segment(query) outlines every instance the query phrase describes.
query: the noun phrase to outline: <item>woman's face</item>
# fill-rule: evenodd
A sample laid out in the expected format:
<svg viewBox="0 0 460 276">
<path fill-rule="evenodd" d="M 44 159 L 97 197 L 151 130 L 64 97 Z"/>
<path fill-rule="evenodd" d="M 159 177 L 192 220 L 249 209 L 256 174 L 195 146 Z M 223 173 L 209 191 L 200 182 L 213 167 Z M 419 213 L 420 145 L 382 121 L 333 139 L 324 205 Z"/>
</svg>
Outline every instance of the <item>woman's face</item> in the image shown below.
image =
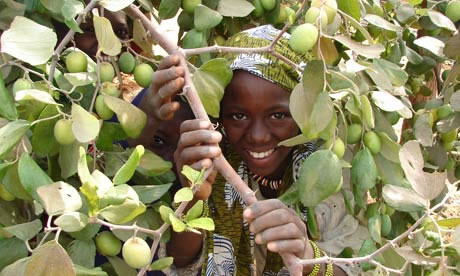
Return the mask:
<svg viewBox="0 0 460 276">
<path fill-rule="evenodd" d="M 282 176 L 287 166 L 291 148 L 278 146 L 279 142 L 295 136 L 299 133 L 299 129 L 290 114 L 289 107 L 289 101 L 290 93 L 279 86 L 245 71 L 236 70 L 230 84 L 227 88 L 221 104 L 221 118 L 227 138 L 233 148 L 242 158 L 248 166 L 250 171 L 261 176 L 277 177 Z"/>
</svg>

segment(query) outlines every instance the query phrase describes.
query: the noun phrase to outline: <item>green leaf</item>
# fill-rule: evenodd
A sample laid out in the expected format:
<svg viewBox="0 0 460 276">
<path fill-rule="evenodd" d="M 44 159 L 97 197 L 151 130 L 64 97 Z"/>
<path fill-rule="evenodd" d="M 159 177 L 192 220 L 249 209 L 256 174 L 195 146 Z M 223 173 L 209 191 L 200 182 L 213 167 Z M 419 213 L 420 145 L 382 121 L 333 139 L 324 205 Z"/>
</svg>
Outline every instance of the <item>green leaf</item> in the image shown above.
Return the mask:
<svg viewBox="0 0 460 276">
<path fill-rule="evenodd" d="M 95 139 L 99 133 L 101 122 L 94 116 L 77 104 L 72 104 L 72 112 L 71 110 L 72 118 L 72 131 L 78 141 L 82 143 L 86 143 L 91 141 Z"/>
<path fill-rule="evenodd" d="M 108 276 L 108 274 L 104 271 L 103 271 L 101 267 L 92 268 L 90 269 L 86 267 L 75 264 L 75 260 L 74 262 L 74 267 L 76 274 L 76 276 Z"/>
<path fill-rule="evenodd" d="M 55 225 L 56 225 L 66 232 L 75 232 L 80 231 L 84 228 L 85 228 L 88 223 L 88 216 L 82 213 L 78 212 L 66 212 L 60 216 L 54 221 Z"/>
<path fill-rule="evenodd" d="M 72 144 L 68 145 L 60 145 L 58 161 L 61 171 L 61 176 L 64 180 L 77 173 L 78 168 L 79 152 L 79 147 L 86 147 L 86 144 L 82 144 L 75 140 Z"/>
<path fill-rule="evenodd" d="M 135 106 L 130 103 L 118 98 L 106 95 L 104 97 L 104 103 L 113 111 L 114 111 L 123 129 L 127 135 L 131 138 L 135 138 L 139 136 L 144 128 L 146 124 L 147 118 L 146 114 L 141 110 Z"/>
<path fill-rule="evenodd" d="M 373 14 L 369 14 L 365 16 L 364 19 L 365 20 L 371 24 L 383 29 L 396 32 L 402 32 L 403 30 L 403 28 L 399 26 L 393 24 L 389 22 L 383 18 L 377 15 Z"/>
<path fill-rule="evenodd" d="M 21 139 L 30 127 L 30 122 L 23 120 L 17 120 L 8 123 L 7 125 L 0 128 L 0 158 L 11 150 Z"/>
<path fill-rule="evenodd" d="M 173 184 L 169 183 L 170 184 L 144 186 L 138 185 L 133 186 L 133 188 L 139 196 L 139 200 L 145 204 L 149 204 L 158 200 L 165 194 L 166 194 Z"/>
<path fill-rule="evenodd" d="M 41 121 L 35 125 L 33 129 L 33 133 L 31 141 L 34 152 L 38 153 L 38 154 L 43 156 L 50 155 L 54 155 L 59 149 L 58 143 L 55 138 L 54 133 L 54 126 L 60 118 L 53 118 L 55 119 Z M 39 117 L 39 120 L 57 115 L 58 111 L 56 107 L 52 105 L 49 105 L 44 108 Z"/>
<path fill-rule="evenodd" d="M 170 218 L 170 214 L 171 215 L 175 216 L 174 212 L 171 208 L 164 205 L 161 205 L 159 209 L 160 214 L 163 221 L 169 224 L 171 224 Z"/>
<path fill-rule="evenodd" d="M 93 20 L 94 28 L 96 36 L 98 43 L 98 52 L 102 52 L 109 56 L 117 56 L 121 51 L 121 44 L 120 39 L 116 36 L 114 32 L 110 20 L 104 17 L 101 17 L 93 11 Z M 105 1 L 105 3 L 118 2 L 120 1 Z M 103 5 L 104 0 L 99 3 Z"/>
<path fill-rule="evenodd" d="M 355 19 L 359 21 L 361 16 L 360 4 L 359 0 L 337 0 L 338 8 L 354 18 Z"/>
<path fill-rule="evenodd" d="M 6 189 L 11 193 L 18 198 L 29 201 L 33 201 L 32 200 L 31 196 L 27 193 L 19 178 L 18 171 L 18 163 L 16 162 L 13 166 L 9 167 L 2 181 Z"/>
<path fill-rule="evenodd" d="M 405 3 L 403 3 L 395 10 L 397 20 L 401 22 L 402 23 L 406 23 L 412 18 L 416 16 L 416 12 L 413 6 L 409 4 Z M 422 1 L 418 0 L 416 1 L 420 1 L 420 2 Z"/>
<path fill-rule="evenodd" d="M 32 100 L 41 102 L 46 104 L 59 105 L 61 104 L 56 103 L 52 96 L 47 92 L 41 90 L 35 89 L 27 89 L 29 90 L 25 90 L 17 91 L 15 95 L 15 100 L 18 101 L 25 101 Z"/>
<path fill-rule="evenodd" d="M 153 262 L 150 267 L 151 270 L 163 270 L 169 267 L 173 264 L 173 257 L 165 257 L 160 259 L 159 259 Z"/>
<path fill-rule="evenodd" d="M 57 37 L 53 30 L 37 23 L 27 18 L 17 15 L 11 24 L 9 29 L 4 32 L 1 37 L 2 52 L 28 63 L 32 65 L 38 65 L 46 63 L 51 57 L 57 42 Z"/>
<path fill-rule="evenodd" d="M 383 157 L 381 153 L 374 156 L 375 161 L 378 171 L 380 177 L 383 184 L 390 184 L 402 187 L 408 188 L 412 187 L 410 185 L 404 177 L 404 173 L 400 165 L 400 164 L 392 162 Z"/>
<path fill-rule="evenodd" d="M 172 228 L 175 232 L 181 232 L 185 231 L 186 227 L 186 224 L 176 217 L 174 213 L 170 213 L 169 216 L 169 221 L 171 222 Z"/>
<path fill-rule="evenodd" d="M 96 255 L 96 248 L 95 244 L 93 240 L 82 240 L 76 239 L 71 242 L 67 248 L 67 250 L 77 271 L 77 275 L 82 272 L 78 272 L 77 266 L 81 266 L 90 268 L 94 266 L 94 262 Z"/>
<path fill-rule="evenodd" d="M 17 111 L 15 106 L 14 103 L 13 95 L 6 89 L 3 77 L 2 71 L 0 69 L 0 116 L 5 118 L 9 120 L 13 120 L 17 119 Z"/>
<path fill-rule="evenodd" d="M 137 275 L 137 271 L 133 268 L 127 265 L 125 261 L 118 257 L 107 257 L 107 258 L 112 266 L 118 275 L 129 276 L 135 276 Z"/>
<path fill-rule="evenodd" d="M 433 24 L 437 25 L 439 27 L 447 29 L 451 31 L 455 32 L 456 30 L 455 24 L 446 16 L 439 12 L 432 10 L 428 10 L 427 13 Z"/>
<path fill-rule="evenodd" d="M 406 212 L 415 212 L 424 210 L 429 207 L 429 201 L 424 199 L 412 190 L 407 188 L 400 187 L 393 185 L 388 184 L 383 187 L 382 194 L 386 204 L 399 211 Z"/>
<path fill-rule="evenodd" d="M 159 17 L 162 19 L 169 19 L 174 17 L 177 13 L 178 12 L 181 5 L 181 1 L 179 0 L 161 0 L 160 6 L 159 9 Z"/>
<path fill-rule="evenodd" d="M 174 202 L 177 203 L 178 203 L 186 201 L 191 201 L 193 198 L 193 193 L 191 188 L 189 187 L 183 187 L 175 193 L 174 198 Z"/>
<path fill-rule="evenodd" d="M 100 230 L 101 226 L 100 224 L 88 224 L 83 230 L 76 232 L 71 232 L 68 234 L 76 239 L 86 241 L 92 240 Z"/>
<path fill-rule="evenodd" d="M 114 151 L 114 142 L 124 140 L 128 137 L 123 130 L 120 123 L 110 122 L 104 121 L 103 123 L 96 142 L 96 145 L 99 150 L 106 151 Z M 147 154 L 147 150 L 143 157 Z"/>
<path fill-rule="evenodd" d="M 393 85 L 398 86 L 402 86 L 407 82 L 408 78 L 408 74 L 401 68 L 397 65 L 391 62 L 387 61 L 383 59 L 374 59 L 373 63 L 383 69 L 383 70 L 386 74 Z"/>
<path fill-rule="evenodd" d="M 133 175 L 136 169 L 139 164 L 140 160 L 144 153 L 144 148 L 142 145 L 138 145 L 132 153 L 127 161 L 118 171 L 114 177 L 113 180 L 114 185 L 117 185 L 127 183 L 131 178 Z"/>
<path fill-rule="evenodd" d="M 395 163 L 399 163 L 399 157 L 400 145 L 390 138 L 386 133 L 382 132 L 377 132 L 381 142 L 381 149 L 380 154 L 388 160 Z"/>
<path fill-rule="evenodd" d="M 26 257 L 21 259 L 20 259 L 11 264 L 6 267 L 0 272 L 0 276 L 14 276 L 23 275 L 28 261 L 29 261 L 30 257 Z"/>
<path fill-rule="evenodd" d="M 254 7 L 252 4 L 245 0 L 220 0 L 218 6 L 218 10 L 221 15 L 228 17 L 245 17 L 249 15 L 254 9 Z"/>
<path fill-rule="evenodd" d="M 449 38 L 446 43 L 444 50 L 444 54 L 448 57 L 453 59 L 460 60 L 460 46 L 459 48 L 460 42 L 460 33 L 457 33 L 457 34 Z M 454 68 L 459 66 L 457 62 L 454 66 Z M 447 79 L 445 83 L 449 83 Z"/>
<path fill-rule="evenodd" d="M 82 86 L 87 86 L 85 85 L 96 83 L 97 79 L 97 74 L 94 72 L 80 72 L 78 73 L 66 73 L 64 74 L 64 78 L 72 85 L 77 87 Z"/>
<path fill-rule="evenodd" d="M 112 223 L 118 224 L 122 224 L 127 222 L 133 219 L 147 210 L 145 205 L 138 201 L 127 198 L 123 204 L 117 205 L 110 205 L 102 209 L 99 214 L 108 221 Z"/>
<path fill-rule="evenodd" d="M 203 214 L 203 207 L 204 205 L 203 200 L 198 200 L 193 206 L 193 207 L 188 210 L 186 214 L 184 219 L 187 223 L 199 217 Z"/>
<path fill-rule="evenodd" d="M 358 256 L 362 257 L 367 256 L 371 254 L 377 250 L 377 249 L 373 241 L 369 239 L 366 239 L 361 246 L 360 250 L 359 251 Z M 370 263 L 364 262 L 360 264 L 360 265 L 363 270 L 363 271 L 367 271 L 376 267 L 374 265 Z"/>
<path fill-rule="evenodd" d="M 15 262 L 20 259 L 24 258 L 28 256 L 28 251 L 24 242 L 17 238 L 9 238 L 7 239 L 0 240 L 0 271 L 7 266 Z"/>
<path fill-rule="evenodd" d="M 37 194 L 39 187 L 48 185 L 53 183 L 53 181 L 38 165 L 26 152 L 20 158 L 18 167 L 18 171 L 19 177 L 21 182 L 28 194 L 32 196 L 35 200 L 39 201 L 40 199 L 39 194 Z"/>
<path fill-rule="evenodd" d="M 195 29 L 192 29 L 186 33 L 183 39 L 183 48 L 187 49 L 198 48 L 202 46 L 205 42 L 205 38 L 203 33 L 199 31 L 194 28 Z"/>
<path fill-rule="evenodd" d="M 58 215 L 62 214 L 66 212 L 72 212 L 80 209 L 82 205 L 82 201 L 80 195 L 76 189 L 72 186 L 64 182 L 60 181 L 48 185 L 42 186 L 37 189 L 37 193 L 44 208 L 49 215 Z"/>
<path fill-rule="evenodd" d="M 216 58 L 204 63 L 193 75 L 192 79 L 201 100 L 207 113 L 215 118 L 219 118 L 220 102 L 223 96 L 225 87 L 229 84 L 232 78 L 233 74 L 226 59 L 220 58 Z"/>
<path fill-rule="evenodd" d="M 72 30 L 79 33 L 83 33 L 83 32 L 80 28 L 75 19 L 76 16 L 82 12 L 83 12 L 84 8 L 83 3 L 77 0 L 68 0 L 63 3 L 62 9 L 61 7 L 61 12 L 65 20 L 66 25 Z"/>
<path fill-rule="evenodd" d="M 424 159 L 418 141 L 409 141 L 402 146 L 399 154 L 401 165 L 409 182 L 416 193 L 425 199 L 432 200 L 439 196 L 446 186 L 445 182 L 447 178 L 447 172 L 439 172 L 429 173 L 424 171 Z"/>
<path fill-rule="evenodd" d="M 374 121 L 375 121 L 373 112 L 371 104 L 367 96 L 365 95 L 361 95 L 360 97 L 361 105 L 361 109 L 363 121 L 367 129 L 374 129 L 375 125 Z"/>
<path fill-rule="evenodd" d="M 192 184 L 192 186 L 196 184 L 200 185 L 203 181 L 204 173 L 205 169 L 203 169 L 200 171 L 195 170 L 189 166 L 188 165 L 184 165 L 181 172 Z"/>
<path fill-rule="evenodd" d="M 422 145 L 426 147 L 431 147 L 433 144 L 433 137 L 432 126 L 430 122 L 430 114 L 428 113 L 424 113 L 419 116 L 416 119 L 414 126 L 414 135 L 418 142 Z"/>
<path fill-rule="evenodd" d="M 98 210 L 99 198 L 97 193 L 98 187 L 97 183 L 94 178 L 90 175 L 87 164 L 86 159 L 86 153 L 82 146 L 79 148 L 80 154 L 78 164 L 78 175 L 82 184 L 80 188 L 81 193 L 85 196 L 88 203 L 89 209 L 89 216 L 93 215 L 94 212 Z"/>
<path fill-rule="evenodd" d="M 58 243 L 54 240 L 52 240 L 35 249 L 29 261 L 26 266 L 24 276 L 42 276 L 59 275 L 74 276 L 76 275 L 75 271 L 73 267 L 72 261 L 67 253 L 63 247 Z"/>
<path fill-rule="evenodd" d="M 303 162 L 299 177 L 294 185 L 298 186 L 300 199 L 303 205 L 307 207 L 314 207 L 320 202 L 336 192 L 342 186 L 342 169 L 339 160 L 335 154 L 328 150 L 321 150 L 313 153 Z"/>
<path fill-rule="evenodd" d="M 385 91 L 373 91 L 372 94 L 372 99 L 375 105 L 381 109 L 385 111 L 391 112 L 394 111 L 398 112 L 401 116 L 407 119 L 412 117 L 412 111 L 402 103 L 399 99 Z"/>
<path fill-rule="evenodd" d="M 102 196 L 100 196 L 100 205 L 99 203 L 100 208 L 107 207 L 105 206 L 112 205 L 117 205 L 121 204 L 129 197 L 134 200 L 138 200 L 138 196 L 137 194 L 132 187 L 126 184 L 120 184 L 122 185 L 114 186 L 110 187 Z M 99 191 L 99 188 L 98 191 L 98 195 L 100 195 Z M 103 175 L 102 172 L 101 175 Z"/>
<path fill-rule="evenodd" d="M 353 184 L 353 188 L 362 191 L 366 191 L 374 187 L 377 181 L 377 168 L 373 157 L 371 152 L 366 147 L 357 153 L 354 157 L 352 162 L 351 175 Z"/>
<path fill-rule="evenodd" d="M 456 92 L 452 94 L 450 100 L 450 104 L 452 108 L 452 110 L 457 111 L 457 112 L 460 111 L 460 91 L 456 91 Z"/>
<path fill-rule="evenodd" d="M 119 11 L 125 8 L 134 2 L 134 0 L 103 0 L 99 1 L 100 5 L 104 7 L 106 9 L 113 12 Z"/>
<path fill-rule="evenodd" d="M 219 24 L 222 21 L 223 17 L 220 13 L 207 7 L 207 6 L 202 5 L 198 5 L 195 9 L 194 14 L 194 25 L 197 30 L 202 31 L 213 28 Z"/>
<path fill-rule="evenodd" d="M 203 229 L 209 231 L 214 231 L 215 227 L 214 223 L 212 219 L 208 217 L 203 217 L 205 218 L 198 218 L 187 222 L 187 226 L 193 228 L 198 228 Z"/>
<path fill-rule="evenodd" d="M 385 47 L 384 46 L 380 44 L 366 45 L 356 42 L 350 38 L 344 35 L 335 35 L 334 39 L 358 54 L 368 58 L 379 58 L 381 53 L 385 51 Z"/>
<path fill-rule="evenodd" d="M 373 240 L 378 243 L 381 244 L 381 219 L 380 214 L 378 214 L 376 215 L 371 217 L 368 221 L 368 230 L 370 235 L 372 239 Z"/>
<path fill-rule="evenodd" d="M 147 176 L 157 176 L 162 174 L 172 169 L 173 164 L 171 162 L 167 161 L 166 161 L 158 155 L 151 151 L 146 149 L 140 160 L 139 164 L 137 168 L 138 171 Z"/>
<path fill-rule="evenodd" d="M 414 44 L 418 46 L 426 49 L 439 57 L 444 57 L 443 51 L 446 44 L 442 41 L 433 37 L 427 36 L 423 36 L 413 41 Z"/>
<path fill-rule="evenodd" d="M 42 229 L 42 224 L 40 219 L 33 220 L 35 221 L 15 225 L 3 228 L 3 230 L 8 232 L 20 239 L 24 241 L 27 241 L 31 239 L 37 235 Z"/>
<path fill-rule="evenodd" d="M 460 113 L 454 113 L 454 114 L 445 119 L 441 120 L 436 123 L 436 128 L 439 132 L 444 133 L 448 132 L 460 127 Z"/>
<path fill-rule="evenodd" d="M 283 141 L 279 142 L 278 146 L 281 146 L 290 147 L 306 143 L 310 141 L 305 135 L 301 134 L 294 137 L 287 139 Z"/>
<path fill-rule="evenodd" d="M 98 170 L 94 170 L 92 174 L 91 175 L 95 181 L 97 185 L 97 194 L 99 198 L 101 198 L 110 190 L 114 187 L 114 185 L 110 179 L 104 174 Z M 125 197 L 127 196 L 126 194 Z"/>
</svg>

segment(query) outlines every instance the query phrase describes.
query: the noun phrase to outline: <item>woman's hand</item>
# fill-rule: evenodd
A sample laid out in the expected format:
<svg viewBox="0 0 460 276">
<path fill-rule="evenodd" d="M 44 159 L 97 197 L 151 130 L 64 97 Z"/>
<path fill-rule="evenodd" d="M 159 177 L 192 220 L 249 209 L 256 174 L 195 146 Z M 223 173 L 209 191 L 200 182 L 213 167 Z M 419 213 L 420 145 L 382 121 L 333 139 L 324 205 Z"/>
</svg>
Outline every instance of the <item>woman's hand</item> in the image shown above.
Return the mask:
<svg viewBox="0 0 460 276">
<path fill-rule="evenodd" d="M 267 244 L 268 250 L 282 254 L 287 253 L 293 254 L 299 258 L 304 259 L 309 259 L 313 258 L 313 251 L 308 241 L 306 225 L 297 215 L 294 210 L 289 208 L 277 199 L 270 199 L 256 202 L 244 210 L 243 215 L 250 225 L 249 230 L 254 233 L 256 244 Z"/>
<path fill-rule="evenodd" d="M 148 111 L 148 115 L 154 117 L 159 120 L 169 120 L 173 118 L 174 114 L 179 108 L 179 102 L 173 100 L 176 95 L 181 92 L 184 84 L 184 77 L 185 71 L 183 67 L 179 66 L 180 61 L 180 57 L 176 55 L 172 55 L 164 58 L 160 63 L 156 72 L 153 74 L 152 83 L 149 88 L 148 93 L 144 96 L 140 105 L 141 109 Z"/>
<path fill-rule="evenodd" d="M 180 137 L 174 157 L 178 174 L 183 186 L 189 186 L 188 182 L 184 176 L 180 173 L 184 165 L 188 165 L 197 170 L 201 170 L 203 168 L 211 168 L 211 172 L 206 180 L 201 184 L 200 189 L 195 195 L 195 199 L 206 199 L 210 196 L 212 189 L 212 185 L 218 172 L 212 168 L 212 159 L 221 156 L 221 150 L 218 144 L 222 140 L 222 135 L 217 131 L 213 130 L 210 122 L 205 120 L 197 119 L 185 121 L 181 124 Z"/>
</svg>

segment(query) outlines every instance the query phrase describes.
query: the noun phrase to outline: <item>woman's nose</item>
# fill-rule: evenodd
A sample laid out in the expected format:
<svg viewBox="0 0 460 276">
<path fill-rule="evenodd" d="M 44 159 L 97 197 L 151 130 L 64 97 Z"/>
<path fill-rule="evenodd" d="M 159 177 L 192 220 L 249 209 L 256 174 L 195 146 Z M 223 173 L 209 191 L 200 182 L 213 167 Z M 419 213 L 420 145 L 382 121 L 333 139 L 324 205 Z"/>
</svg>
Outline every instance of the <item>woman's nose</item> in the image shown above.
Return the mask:
<svg viewBox="0 0 460 276">
<path fill-rule="evenodd" d="M 263 144 L 269 141 L 271 136 L 269 128 L 267 127 L 263 121 L 264 120 L 256 120 L 251 123 L 251 124 L 248 129 L 247 134 L 247 140 L 253 144 Z"/>
</svg>

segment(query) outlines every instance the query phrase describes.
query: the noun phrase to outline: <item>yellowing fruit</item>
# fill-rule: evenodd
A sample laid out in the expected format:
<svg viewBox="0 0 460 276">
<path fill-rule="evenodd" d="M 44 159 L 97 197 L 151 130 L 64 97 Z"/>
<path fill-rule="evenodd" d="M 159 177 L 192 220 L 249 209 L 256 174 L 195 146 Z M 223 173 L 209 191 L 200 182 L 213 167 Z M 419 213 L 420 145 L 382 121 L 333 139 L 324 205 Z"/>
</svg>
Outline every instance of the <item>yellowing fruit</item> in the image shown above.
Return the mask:
<svg viewBox="0 0 460 276">
<path fill-rule="evenodd" d="M 87 70 L 87 60 L 86 56 L 82 52 L 74 51 L 67 56 L 65 61 L 67 69 L 70 73 L 86 72 Z"/>
<path fill-rule="evenodd" d="M 315 44 L 317 42 L 319 33 L 317 28 L 313 24 L 309 23 L 304 24 L 300 25 L 293 31 L 288 43 L 291 48 L 295 51 L 299 53 L 304 54 L 308 52 Z"/>
<path fill-rule="evenodd" d="M 145 63 L 143 64 L 137 65 L 134 70 L 134 76 L 135 80 L 140 86 L 145 88 L 149 86 L 152 80 L 153 74 L 154 72 L 151 66 Z"/>
<path fill-rule="evenodd" d="M 122 250 L 122 254 L 123 258 L 128 265 L 134 268 L 139 269 L 146 266 L 150 263 L 150 248 L 146 242 L 142 239 L 137 237 L 132 237 L 126 241 L 123 246 Z"/>
<path fill-rule="evenodd" d="M 68 145 L 74 142 L 75 138 L 75 137 L 72 131 L 72 122 L 71 120 L 63 119 L 59 119 L 61 120 L 57 121 L 54 127 L 54 134 L 55 138 L 59 144 L 64 145 Z"/>
<path fill-rule="evenodd" d="M 340 160 L 344 155 L 345 151 L 345 145 L 343 141 L 338 137 L 337 137 L 333 146 L 332 150 L 337 156 Z"/>
<path fill-rule="evenodd" d="M 97 250 L 103 255 L 106 256 L 115 256 L 119 254 L 121 250 L 122 245 L 121 242 L 112 232 L 108 231 L 103 231 L 96 236 L 95 241 Z"/>
<path fill-rule="evenodd" d="M 115 71 L 112 65 L 113 64 L 111 64 L 107 62 L 102 62 L 100 65 L 100 79 L 101 83 L 104 82 L 111 82 L 115 76 Z"/>
<path fill-rule="evenodd" d="M 336 0 L 312 0 L 311 5 L 311 7 L 315 7 L 320 8 L 322 5 L 325 10 L 327 15 L 328 20 L 328 24 L 331 24 L 334 20 L 337 13 L 337 4 Z"/>
<path fill-rule="evenodd" d="M 101 94 L 106 94 L 114 97 L 118 97 L 119 95 L 119 91 L 116 84 L 115 84 L 111 82 L 105 82 L 101 84 L 101 88 L 100 90 Z"/>
<path fill-rule="evenodd" d="M 314 24 L 318 26 L 321 24 L 321 27 L 324 28 L 327 26 L 328 22 L 328 17 L 326 12 L 317 7 L 312 7 L 307 10 L 307 11 L 305 15 L 305 22 L 308 23 Z"/>
</svg>

